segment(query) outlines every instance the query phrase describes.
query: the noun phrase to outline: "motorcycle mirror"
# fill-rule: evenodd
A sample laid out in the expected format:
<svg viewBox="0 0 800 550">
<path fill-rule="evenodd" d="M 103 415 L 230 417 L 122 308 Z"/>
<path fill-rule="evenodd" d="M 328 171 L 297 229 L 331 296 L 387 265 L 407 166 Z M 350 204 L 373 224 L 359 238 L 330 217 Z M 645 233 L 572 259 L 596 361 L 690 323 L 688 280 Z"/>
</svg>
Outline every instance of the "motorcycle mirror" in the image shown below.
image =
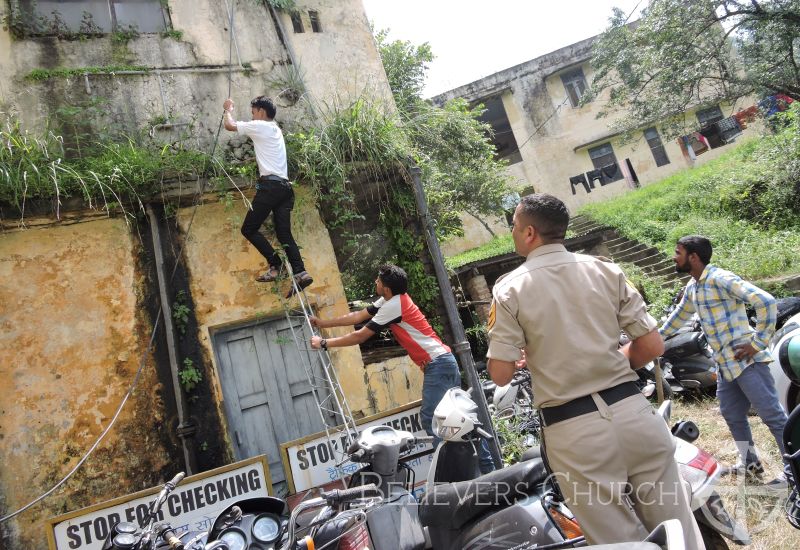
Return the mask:
<svg viewBox="0 0 800 550">
<path fill-rule="evenodd" d="M 690 443 L 694 442 L 699 436 L 699 428 L 693 421 L 680 421 L 673 426 L 671 431 L 674 436 Z"/>
<path fill-rule="evenodd" d="M 800 384 L 800 332 L 786 339 L 780 346 L 778 353 L 778 360 L 782 369 L 789 379 L 795 384 Z"/>
</svg>

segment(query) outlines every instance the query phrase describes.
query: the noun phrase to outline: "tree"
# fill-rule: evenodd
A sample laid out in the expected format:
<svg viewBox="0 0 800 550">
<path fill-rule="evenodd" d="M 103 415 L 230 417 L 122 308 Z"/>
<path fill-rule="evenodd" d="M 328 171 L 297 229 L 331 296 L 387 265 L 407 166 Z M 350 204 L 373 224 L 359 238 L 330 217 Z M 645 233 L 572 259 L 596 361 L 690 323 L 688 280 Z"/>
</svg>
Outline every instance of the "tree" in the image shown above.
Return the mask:
<svg viewBox="0 0 800 550">
<path fill-rule="evenodd" d="M 624 115 L 613 125 L 621 129 L 632 129 L 666 120 L 676 130 L 683 126 L 683 113 L 690 107 L 709 105 L 725 100 L 730 101 L 752 94 L 785 94 L 800 101 L 800 0 L 652 0 L 639 21 L 628 24 L 626 14 L 615 8 L 608 28 L 595 42 L 591 64 L 596 72 L 587 101 L 607 89 L 611 97 L 604 115 L 614 111 L 624 111 Z"/>
<path fill-rule="evenodd" d="M 441 236 L 459 233 L 461 229 L 459 213 L 464 212 L 474 216 L 491 232 L 485 219 L 503 213 L 503 199 L 517 191 L 503 161 L 495 160 L 496 151 L 490 139 L 491 127 L 479 120 L 483 107 L 472 108 L 462 99 L 452 100 L 442 107 L 435 106 L 421 98 L 428 66 L 434 57 L 428 43 L 416 46 L 407 41 L 389 41 L 385 30 L 376 33 L 377 44 L 404 129 L 412 145 L 416 159 L 423 172 L 423 180 L 430 208 L 437 222 L 437 230 Z"/>
</svg>

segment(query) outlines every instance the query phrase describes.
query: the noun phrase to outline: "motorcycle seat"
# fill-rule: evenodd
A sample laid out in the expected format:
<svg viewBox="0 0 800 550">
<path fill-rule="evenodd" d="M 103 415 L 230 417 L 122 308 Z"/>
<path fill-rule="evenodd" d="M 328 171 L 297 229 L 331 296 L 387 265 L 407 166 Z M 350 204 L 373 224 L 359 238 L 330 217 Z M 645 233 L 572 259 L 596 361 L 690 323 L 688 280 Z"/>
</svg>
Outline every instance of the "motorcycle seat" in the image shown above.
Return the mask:
<svg viewBox="0 0 800 550">
<path fill-rule="evenodd" d="M 675 359 L 688 357 L 693 355 L 702 354 L 706 344 L 705 335 L 701 332 L 690 332 L 679 334 L 665 341 L 664 345 L 665 349 L 663 356 L 667 359 Z"/>
<path fill-rule="evenodd" d="M 538 484 L 547 478 L 548 473 L 541 459 L 533 459 L 503 468 L 470 480 L 434 486 L 433 490 L 425 494 L 420 505 L 419 512 L 423 525 L 449 529 L 459 529 L 471 520 L 493 509 L 511 506 L 517 501 L 530 495 Z"/>
</svg>

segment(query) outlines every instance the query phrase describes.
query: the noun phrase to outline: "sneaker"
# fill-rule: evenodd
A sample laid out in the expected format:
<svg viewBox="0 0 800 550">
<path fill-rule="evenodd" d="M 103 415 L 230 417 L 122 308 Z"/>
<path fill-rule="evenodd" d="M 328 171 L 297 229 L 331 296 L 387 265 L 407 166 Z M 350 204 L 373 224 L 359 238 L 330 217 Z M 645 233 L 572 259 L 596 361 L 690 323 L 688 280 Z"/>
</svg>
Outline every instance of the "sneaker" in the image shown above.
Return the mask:
<svg viewBox="0 0 800 550">
<path fill-rule="evenodd" d="M 787 492 L 789 485 L 787 479 L 783 473 L 774 479 L 762 485 L 765 488 L 772 492 L 781 493 Z"/>
<path fill-rule="evenodd" d="M 745 480 L 749 482 L 759 483 L 763 482 L 763 478 L 764 470 L 763 465 L 759 462 L 750 463 L 746 465 L 740 462 L 721 471 L 721 475 L 730 475 L 734 477 L 741 475 L 745 475 Z"/>
</svg>

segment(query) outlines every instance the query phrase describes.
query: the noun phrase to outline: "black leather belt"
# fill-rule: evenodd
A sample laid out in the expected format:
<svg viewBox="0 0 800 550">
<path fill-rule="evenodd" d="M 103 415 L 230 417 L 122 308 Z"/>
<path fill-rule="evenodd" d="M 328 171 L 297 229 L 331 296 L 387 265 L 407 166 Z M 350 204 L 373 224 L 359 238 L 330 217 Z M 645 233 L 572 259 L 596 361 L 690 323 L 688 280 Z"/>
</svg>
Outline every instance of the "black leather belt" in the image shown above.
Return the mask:
<svg viewBox="0 0 800 550">
<path fill-rule="evenodd" d="M 597 407 L 591 395 L 587 395 L 570 401 L 561 405 L 539 409 L 545 426 L 549 426 L 562 421 L 592 412 L 597 411 Z M 626 398 L 641 392 L 634 382 L 626 382 L 597 393 L 607 405 L 611 405 Z"/>
<path fill-rule="evenodd" d="M 268 189 L 268 185 L 272 183 L 276 183 L 282 185 L 289 185 L 289 180 L 276 175 L 269 175 L 265 176 L 260 176 L 256 184 L 256 190 Z"/>
</svg>

